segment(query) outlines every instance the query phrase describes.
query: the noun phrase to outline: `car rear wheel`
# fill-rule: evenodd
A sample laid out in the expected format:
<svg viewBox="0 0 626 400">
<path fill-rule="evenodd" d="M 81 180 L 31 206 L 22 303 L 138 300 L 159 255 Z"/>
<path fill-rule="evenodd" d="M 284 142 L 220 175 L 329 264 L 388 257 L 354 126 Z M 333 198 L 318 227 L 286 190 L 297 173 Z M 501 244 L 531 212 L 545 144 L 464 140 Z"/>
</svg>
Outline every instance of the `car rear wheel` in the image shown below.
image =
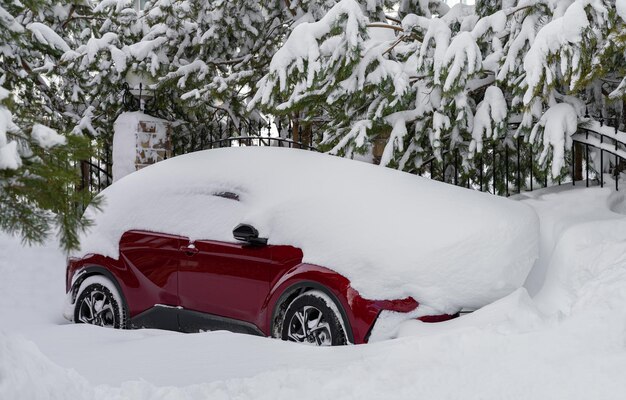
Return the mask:
<svg viewBox="0 0 626 400">
<path fill-rule="evenodd" d="M 330 346 L 343 345 L 347 344 L 346 333 L 336 304 L 324 293 L 320 291 L 314 290 L 299 294 L 288 306 L 285 313 L 281 328 L 283 340 L 320 346 Z"/>
<path fill-rule="evenodd" d="M 81 283 L 77 296 L 74 312 L 74 322 L 79 323 L 85 323 L 100 326 L 121 329 L 127 328 L 127 316 L 123 301 L 115 285 L 108 279 L 102 276 L 92 276 L 87 278 Z"/>
</svg>

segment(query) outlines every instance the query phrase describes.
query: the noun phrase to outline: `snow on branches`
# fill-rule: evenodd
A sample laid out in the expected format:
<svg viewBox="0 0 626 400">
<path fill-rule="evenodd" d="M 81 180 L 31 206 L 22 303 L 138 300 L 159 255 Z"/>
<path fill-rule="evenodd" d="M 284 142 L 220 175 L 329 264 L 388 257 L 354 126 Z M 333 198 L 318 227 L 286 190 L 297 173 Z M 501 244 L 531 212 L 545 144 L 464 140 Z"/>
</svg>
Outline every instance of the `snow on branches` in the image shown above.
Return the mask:
<svg viewBox="0 0 626 400">
<path fill-rule="evenodd" d="M 272 58 L 268 74 L 259 83 L 257 93 L 248 106 L 252 108 L 259 102 L 266 104 L 273 100 L 272 96 L 288 90 L 287 75 L 290 77 L 289 90 L 292 94 L 290 98 L 278 105 L 278 109 L 288 109 L 295 101 L 299 101 L 302 93 L 309 90 L 326 90 L 336 84 L 352 90 L 362 86 L 363 72 L 350 75 L 346 81 L 335 81 L 336 72 L 342 69 L 354 67 L 353 62 L 361 57 L 362 48 L 367 20 L 356 0 L 341 0 L 320 20 L 312 23 L 304 22 L 295 27 L 289 37 Z M 326 73 L 322 74 L 321 67 L 323 63 Z M 278 82 L 278 90 L 275 89 Z"/>
<path fill-rule="evenodd" d="M 570 89 L 575 88 L 581 73 L 580 69 L 583 49 L 583 34 L 591 27 L 584 7 L 590 5 L 597 17 L 596 27 L 601 27 L 608 15 L 608 11 L 600 0 L 579 1 L 575 2 L 567 8 L 562 16 L 554 19 L 543 27 L 537 34 L 532 45 L 524 58 L 524 69 L 526 73 L 526 81 L 528 88 L 524 96 L 524 103 L 528 105 L 532 102 L 538 88 L 542 83 L 548 91 L 559 74 L 570 77 L 569 85 Z M 556 53 L 562 58 L 558 70 L 548 63 L 548 58 Z"/>
<path fill-rule="evenodd" d="M 490 86 L 486 89 L 483 101 L 478 104 L 474 119 L 474 124 L 472 132 L 472 139 L 469 146 L 469 158 L 475 154 L 475 152 L 483 152 L 483 138 L 490 139 L 500 136 L 502 132 L 506 129 L 508 109 L 506 100 L 502 91 L 496 86 Z"/>
<path fill-rule="evenodd" d="M 366 15 L 367 7 L 352 0 L 342 0 L 317 21 L 298 25 L 272 59 L 269 72 L 260 80 L 250 108 L 258 107 L 267 112 L 296 112 L 322 128 L 321 144 L 334 153 L 354 158 L 356 153 L 371 154 L 374 143 L 387 140 L 380 163 L 412 172 L 434 157 L 440 160 L 454 150 L 462 157 L 462 168 L 470 168 L 475 155 L 484 151 L 484 141 L 498 147 L 511 146 L 517 136 L 539 149 L 537 161 L 543 165 L 550 165 L 553 177 L 560 175 L 564 160 L 568 135 L 572 135 L 581 115 L 568 106 L 559 104 L 568 95 L 592 100 L 591 108 L 605 104 L 597 95 L 601 75 L 607 75 L 607 66 L 602 66 L 599 59 L 603 47 L 606 61 L 615 53 L 609 42 L 610 35 L 623 37 L 622 22 L 618 20 L 624 8 L 622 0 L 618 0 L 617 15 L 611 12 L 612 0 L 541 0 L 479 1 L 477 6 L 456 5 L 450 9 L 432 1 L 402 1 L 397 16 Z M 385 40 L 377 40 L 371 32 L 382 27 L 390 34 Z M 559 117 L 560 123 L 550 123 L 546 116 Z"/>
<path fill-rule="evenodd" d="M 17 1 L 0 0 L 0 230 L 16 234 L 27 243 L 40 242 L 53 233 L 59 236 L 61 245 L 66 250 L 77 246 L 77 234 L 90 223 L 76 211 L 75 205 L 88 203 L 91 196 L 87 191 L 67 190 L 79 185 L 78 171 L 69 166 L 89 157 L 89 143 L 85 138 L 70 134 L 81 110 L 79 105 L 82 92 L 74 71 L 65 69 L 61 56 L 75 46 L 86 23 L 82 18 L 72 19 L 86 11 L 88 5 L 55 3 L 44 0 L 24 3 Z"/>
<path fill-rule="evenodd" d="M 549 108 L 542 116 L 532 130 L 529 140 L 534 141 L 537 136 L 539 131 L 543 131 L 543 149 L 540 155 L 539 162 L 543 163 L 546 159 L 549 153 L 552 152 L 552 160 L 551 171 L 553 177 L 559 176 L 561 170 L 564 166 L 565 148 L 571 148 L 572 142 L 571 136 L 576 132 L 578 116 L 573 106 L 566 103 L 560 103 Z"/>
<path fill-rule="evenodd" d="M 18 143 L 14 140 L 8 140 L 7 136 L 7 132 L 18 130 L 13 121 L 13 117 L 10 111 L 3 105 L 2 106 L 3 101 L 9 97 L 9 91 L 0 86 L 0 170 L 7 169 L 18 169 L 22 164 L 21 158 L 17 147 Z"/>
</svg>

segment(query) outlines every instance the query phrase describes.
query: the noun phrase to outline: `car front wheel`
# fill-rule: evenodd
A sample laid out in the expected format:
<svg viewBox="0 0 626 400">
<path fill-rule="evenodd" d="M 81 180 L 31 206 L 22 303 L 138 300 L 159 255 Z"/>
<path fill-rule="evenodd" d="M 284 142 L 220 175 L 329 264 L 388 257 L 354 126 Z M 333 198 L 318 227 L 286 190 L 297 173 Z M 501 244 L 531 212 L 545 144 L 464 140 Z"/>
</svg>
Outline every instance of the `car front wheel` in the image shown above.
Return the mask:
<svg viewBox="0 0 626 400">
<path fill-rule="evenodd" d="M 282 334 L 281 336 L 283 340 L 320 346 L 330 346 L 343 345 L 347 344 L 346 332 L 336 305 L 326 294 L 320 291 L 312 290 L 301 294 L 292 301 L 287 307 L 282 324 Z"/>
<path fill-rule="evenodd" d="M 74 322 L 79 323 L 83 323 L 112 328 L 123 329 L 127 328 L 127 318 L 124 305 L 115 285 L 108 279 L 102 276 L 92 276 L 85 279 L 81 284 L 78 292 L 74 310 Z"/>
</svg>

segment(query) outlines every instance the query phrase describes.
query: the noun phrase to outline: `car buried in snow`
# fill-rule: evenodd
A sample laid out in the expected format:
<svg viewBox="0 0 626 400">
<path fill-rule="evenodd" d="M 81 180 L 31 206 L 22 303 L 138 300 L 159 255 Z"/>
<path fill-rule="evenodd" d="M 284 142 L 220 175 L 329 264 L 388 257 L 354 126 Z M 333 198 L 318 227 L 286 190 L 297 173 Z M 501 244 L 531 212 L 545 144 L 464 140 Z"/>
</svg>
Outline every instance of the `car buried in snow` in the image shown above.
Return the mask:
<svg viewBox="0 0 626 400">
<path fill-rule="evenodd" d="M 518 202 L 425 179 L 391 169 L 304 150 L 245 147 L 196 152 L 163 161 L 122 178 L 102 192 L 103 209 L 88 208 L 86 214 L 95 224 L 81 236 L 81 249 L 69 258 L 66 277 L 67 301 L 65 316 L 71 321 L 118 328 L 160 328 L 189 332 L 222 329 L 317 345 L 359 344 L 394 336 L 395 330 L 403 320 L 442 321 L 456 316 L 462 308 L 478 308 L 514 291 L 523 283 L 537 255 L 537 217 L 531 209 Z"/>
</svg>

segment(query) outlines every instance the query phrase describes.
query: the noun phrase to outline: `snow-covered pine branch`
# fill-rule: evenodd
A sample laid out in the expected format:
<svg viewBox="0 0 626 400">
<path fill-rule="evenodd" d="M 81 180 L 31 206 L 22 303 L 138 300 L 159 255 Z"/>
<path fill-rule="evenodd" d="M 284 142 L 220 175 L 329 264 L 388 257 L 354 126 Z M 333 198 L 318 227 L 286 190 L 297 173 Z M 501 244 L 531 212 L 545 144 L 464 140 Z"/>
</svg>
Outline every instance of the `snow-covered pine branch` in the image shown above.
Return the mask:
<svg viewBox="0 0 626 400">
<path fill-rule="evenodd" d="M 70 132 L 80 113 L 80 98 L 82 93 L 76 71 L 65 70 L 61 56 L 79 41 L 80 33 L 87 23 L 84 19 L 75 19 L 88 8 L 83 5 L 64 5 L 46 1 L 23 3 L 0 0 L 0 230 L 17 234 L 27 243 L 40 242 L 53 233 L 59 236 L 61 244 L 66 250 L 77 246 L 77 234 L 90 223 L 76 211 L 73 205 L 88 202 L 91 195 L 86 191 L 67 191 L 68 187 L 78 186 L 77 170 L 70 167 L 79 160 L 89 158 L 89 141 Z"/>
<path fill-rule="evenodd" d="M 602 109 L 607 95 L 597 89 L 602 77 L 609 75 L 619 83 L 624 77 L 623 65 L 616 63 L 615 53 L 624 55 L 623 21 L 618 13 L 611 13 L 612 2 L 608 0 L 479 1 L 476 7 L 459 5 L 450 8 L 426 1 L 401 1 L 398 15 L 388 19 L 384 16 L 366 14 L 367 6 L 353 1 L 345 0 L 338 3 L 323 17 L 294 28 L 289 38 L 272 59 L 270 70 L 259 82 L 251 107 L 261 107 L 265 112 L 281 113 L 287 111 L 304 115 L 304 120 L 324 120 L 321 144 L 334 153 L 352 157 L 357 153 L 371 154 L 373 144 L 386 140 L 381 164 L 412 171 L 422 166 L 422 162 L 433 157 L 442 160 L 446 153 L 454 151 L 461 155 L 463 168 L 473 169 L 472 158 L 484 150 L 483 141 L 490 141 L 490 148 L 501 147 L 521 135 L 539 149 L 537 161 L 555 166 L 552 173 L 560 173 L 564 160 L 566 141 L 540 140 L 539 135 L 529 135 L 533 127 L 555 128 L 542 118 L 547 112 L 562 103 L 565 95 L 583 98 L 592 110 Z M 337 20 L 337 16 L 348 13 L 366 27 L 350 37 L 345 24 L 349 17 Z M 614 85 L 612 98 L 620 97 L 626 85 Z M 544 137 L 560 137 L 563 132 L 571 133 L 571 124 L 568 128 Z M 511 129 L 509 121 L 521 121 L 520 129 Z M 385 31 L 384 39 L 376 30 Z M 395 29 L 384 29 L 392 23 Z"/>
</svg>

